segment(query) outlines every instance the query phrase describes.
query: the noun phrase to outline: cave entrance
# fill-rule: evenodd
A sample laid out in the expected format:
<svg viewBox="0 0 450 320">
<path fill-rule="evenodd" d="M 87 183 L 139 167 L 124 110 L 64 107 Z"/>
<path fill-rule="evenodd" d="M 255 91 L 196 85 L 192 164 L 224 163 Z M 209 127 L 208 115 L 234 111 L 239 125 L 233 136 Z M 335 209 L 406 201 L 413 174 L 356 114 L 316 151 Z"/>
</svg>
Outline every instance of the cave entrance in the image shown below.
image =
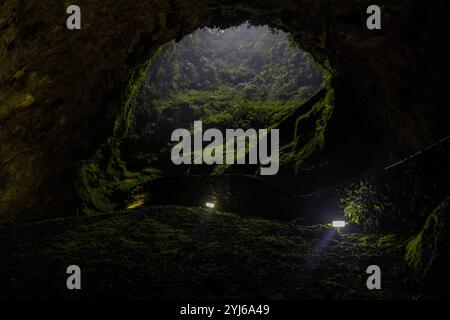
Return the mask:
<svg viewBox="0 0 450 320">
<path fill-rule="evenodd" d="M 287 124 L 285 120 L 300 114 L 306 119 L 310 116 L 313 123 L 317 121 L 313 108 L 305 106 L 320 91 L 324 89 L 326 72 L 309 54 L 301 50 L 288 33 L 265 26 L 254 26 L 248 23 L 237 26 L 223 29 L 215 28 L 203 28 L 186 36 L 179 42 L 173 41 L 165 44 L 151 62 L 146 77 L 137 95 L 134 107 L 132 133 L 123 141 L 122 156 L 130 170 L 142 172 L 151 178 L 177 174 L 212 174 L 235 173 L 255 174 L 259 167 L 255 166 L 200 165 L 180 166 L 173 165 L 170 158 L 171 148 L 175 145 L 171 141 L 171 133 L 178 128 L 192 129 L 194 121 L 198 120 L 202 121 L 204 129 L 217 128 L 223 132 L 227 129 L 251 129 L 276 128 L 288 125 L 291 132 L 292 124 Z M 292 165 L 289 158 L 294 146 L 284 148 L 286 159 L 285 164 Z M 295 132 L 291 136 L 285 137 L 284 143 L 289 146 L 295 138 Z M 314 135 L 316 128 L 310 123 L 306 129 L 310 135 Z"/>
</svg>

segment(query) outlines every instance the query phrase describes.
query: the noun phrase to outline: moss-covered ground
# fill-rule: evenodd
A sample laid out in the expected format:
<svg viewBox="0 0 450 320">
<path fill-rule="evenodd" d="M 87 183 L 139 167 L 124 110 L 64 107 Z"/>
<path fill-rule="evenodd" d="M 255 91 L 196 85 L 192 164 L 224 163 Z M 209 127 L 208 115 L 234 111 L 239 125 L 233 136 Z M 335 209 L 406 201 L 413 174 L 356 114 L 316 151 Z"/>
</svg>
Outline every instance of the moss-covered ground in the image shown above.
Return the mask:
<svg viewBox="0 0 450 320">
<path fill-rule="evenodd" d="M 244 217 L 203 208 L 175 206 L 156 206 L 100 215 L 51 220 L 23 225 L 0 225 L 0 298 L 95 298 L 190 299 L 239 298 L 299 299 L 409 299 L 413 295 L 404 285 L 406 268 L 404 264 L 405 239 L 394 235 L 373 235 L 340 231 L 321 225 L 308 227 L 258 218 Z M 377 263 L 382 269 L 382 290 L 369 291 L 366 287 L 366 267 Z M 70 291 L 66 289 L 66 268 L 71 264 L 79 265 L 82 271 L 82 290 Z"/>
</svg>

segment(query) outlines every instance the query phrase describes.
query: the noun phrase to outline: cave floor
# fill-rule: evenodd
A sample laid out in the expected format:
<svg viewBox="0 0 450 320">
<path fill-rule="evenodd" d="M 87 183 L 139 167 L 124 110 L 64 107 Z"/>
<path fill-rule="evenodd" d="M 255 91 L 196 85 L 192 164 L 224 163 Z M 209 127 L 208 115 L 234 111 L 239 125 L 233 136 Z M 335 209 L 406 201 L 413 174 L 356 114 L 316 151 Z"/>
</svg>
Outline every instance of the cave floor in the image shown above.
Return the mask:
<svg viewBox="0 0 450 320">
<path fill-rule="evenodd" d="M 0 298 L 70 299 L 74 298 L 198 299 L 235 298 L 291 299 L 413 299 L 412 289 L 406 286 L 407 280 L 404 258 L 406 238 L 393 235 L 350 233 L 319 225 L 309 227 L 258 218 L 246 217 L 200 208 L 176 206 L 156 206 L 100 215 L 49 220 L 25 225 L 0 225 Z M 80 266 L 82 274 L 82 290 L 66 290 L 66 267 L 74 264 Z M 366 286 L 366 268 L 373 264 L 380 265 L 382 272 L 382 290 L 368 290 Z"/>
</svg>

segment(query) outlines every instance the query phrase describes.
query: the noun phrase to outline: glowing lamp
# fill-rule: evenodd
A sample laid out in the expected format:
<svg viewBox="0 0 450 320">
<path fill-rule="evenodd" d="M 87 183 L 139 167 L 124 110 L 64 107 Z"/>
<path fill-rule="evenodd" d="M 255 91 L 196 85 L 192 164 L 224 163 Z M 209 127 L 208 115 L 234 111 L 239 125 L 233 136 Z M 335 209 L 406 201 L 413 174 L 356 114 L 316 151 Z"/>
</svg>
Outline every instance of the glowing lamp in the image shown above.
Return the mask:
<svg viewBox="0 0 450 320">
<path fill-rule="evenodd" d="M 346 226 L 346 222 L 345 221 L 337 220 L 338 221 L 333 221 L 332 223 L 332 227 L 337 228 L 342 228 Z"/>
<path fill-rule="evenodd" d="M 211 208 L 211 209 L 215 208 L 215 204 L 211 202 L 206 202 L 205 205 L 207 208 Z"/>
</svg>

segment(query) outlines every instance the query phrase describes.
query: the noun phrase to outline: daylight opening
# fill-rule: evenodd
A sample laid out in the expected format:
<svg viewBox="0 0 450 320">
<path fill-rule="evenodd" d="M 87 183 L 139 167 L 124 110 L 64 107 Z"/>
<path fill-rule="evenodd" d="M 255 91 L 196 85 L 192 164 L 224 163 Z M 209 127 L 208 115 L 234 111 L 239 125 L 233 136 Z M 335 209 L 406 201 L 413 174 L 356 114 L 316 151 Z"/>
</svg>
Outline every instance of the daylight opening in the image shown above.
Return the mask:
<svg viewBox="0 0 450 320">
<path fill-rule="evenodd" d="M 275 128 L 287 117 L 298 109 L 324 86 L 325 71 L 315 63 L 309 54 L 303 51 L 292 40 L 289 34 L 263 26 L 252 26 L 246 23 L 236 27 L 232 27 L 224 30 L 207 28 L 201 29 L 187 36 L 178 43 L 173 41 L 164 45 L 151 62 L 146 78 L 136 98 L 134 117 L 133 134 L 125 142 L 123 155 L 130 169 L 143 171 L 151 175 L 162 175 L 166 172 L 175 173 L 223 173 L 229 166 L 219 164 L 206 166 L 176 167 L 171 161 L 171 135 L 178 127 L 193 130 L 194 121 L 202 121 L 203 129 L 215 128 L 224 132 L 229 128 L 252 129 Z M 217 156 L 217 151 L 213 150 L 210 156 Z M 224 150 L 229 142 L 225 138 Z"/>
</svg>

